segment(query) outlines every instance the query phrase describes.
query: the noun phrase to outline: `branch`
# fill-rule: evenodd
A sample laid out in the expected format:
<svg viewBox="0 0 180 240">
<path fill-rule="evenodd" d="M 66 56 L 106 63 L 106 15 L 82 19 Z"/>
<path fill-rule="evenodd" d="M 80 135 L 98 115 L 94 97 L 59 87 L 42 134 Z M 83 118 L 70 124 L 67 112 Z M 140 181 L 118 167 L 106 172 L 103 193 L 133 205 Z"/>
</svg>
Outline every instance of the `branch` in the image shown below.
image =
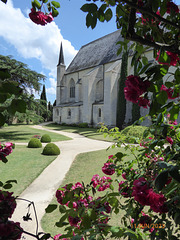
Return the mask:
<svg viewBox="0 0 180 240">
<path fill-rule="evenodd" d="M 145 39 L 142 37 L 136 34 L 134 28 L 135 28 L 136 18 L 136 8 L 132 7 L 130 11 L 129 17 L 129 21 L 128 30 L 126 35 L 126 39 L 140 43 L 140 44 L 152 47 L 158 50 L 162 49 L 163 50 L 169 51 L 175 53 L 180 54 L 180 51 L 177 44 L 167 45 L 160 43 L 155 42 Z M 136 4 L 132 3 L 130 4 L 136 7 Z M 126 2 L 129 2 L 125 0 L 123 0 Z M 136 2 L 136 0 L 133 1 Z"/>
<path fill-rule="evenodd" d="M 126 4 L 132 8 L 133 8 L 142 12 L 148 15 L 158 19 L 158 20 L 174 27 L 180 30 L 180 25 L 179 25 L 168 20 L 153 12 L 152 11 L 150 8 L 141 7 L 136 4 L 134 4 L 134 3 L 127 0 L 124 0 L 120 2 L 124 2 L 126 3 Z M 119 2 L 121 1 L 117 1 Z"/>
</svg>

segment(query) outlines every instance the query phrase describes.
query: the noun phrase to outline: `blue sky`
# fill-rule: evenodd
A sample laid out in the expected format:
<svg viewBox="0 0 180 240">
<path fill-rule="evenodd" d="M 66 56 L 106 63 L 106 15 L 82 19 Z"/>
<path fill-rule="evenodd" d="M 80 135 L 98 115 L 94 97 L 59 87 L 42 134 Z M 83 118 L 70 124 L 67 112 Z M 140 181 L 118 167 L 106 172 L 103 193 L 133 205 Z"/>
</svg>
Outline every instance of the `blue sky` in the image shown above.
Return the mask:
<svg viewBox="0 0 180 240">
<path fill-rule="evenodd" d="M 111 21 L 107 23 L 98 23 L 96 29 L 87 28 L 85 22 L 86 14 L 80 10 L 80 7 L 87 2 L 84 0 L 59 0 L 61 7 L 59 10 L 59 16 L 51 23 L 44 26 L 36 25 L 29 19 L 28 14 L 31 8 L 31 0 L 8 0 L 7 4 L 0 2 L 0 55 L 12 55 L 12 57 L 27 64 L 29 68 L 45 75 L 47 78 L 45 82 L 46 88 L 47 99 L 53 103 L 55 99 L 56 77 L 56 67 L 58 60 L 60 44 L 62 41 L 63 45 L 66 66 L 68 66 L 80 48 L 82 46 L 92 41 L 116 30 L 115 18 Z M 180 0 L 175 0 L 175 4 L 180 4 Z"/>
<path fill-rule="evenodd" d="M 31 0 L 8 0 L 8 4 L 5 4 L 0 1 L 0 55 L 12 55 L 12 57 L 27 64 L 29 68 L 45 75 L 47 78 L 45 82 L 48 101 L 54 102 L 55 98 L 56 76 L 56 67 L 58 60 L 60 43 L 63 42 L 63 46 L 66 66 L 68 66 L 79 49 L 84 45 L 92 41 L 116 30 L 115 20 L 108 23 L 98 23 L 96 29 L 87 28 L 85 22 L 86 14 L 80 10 L 81 6 L 87 2 L 84 0 L 59 0 L 61 7 L 59 10 L 59 15 L 52 23 L 42 26 L 34 24 L 28 17 L 28 13 L 30 12 L 31 4 Z"/>
</svg>

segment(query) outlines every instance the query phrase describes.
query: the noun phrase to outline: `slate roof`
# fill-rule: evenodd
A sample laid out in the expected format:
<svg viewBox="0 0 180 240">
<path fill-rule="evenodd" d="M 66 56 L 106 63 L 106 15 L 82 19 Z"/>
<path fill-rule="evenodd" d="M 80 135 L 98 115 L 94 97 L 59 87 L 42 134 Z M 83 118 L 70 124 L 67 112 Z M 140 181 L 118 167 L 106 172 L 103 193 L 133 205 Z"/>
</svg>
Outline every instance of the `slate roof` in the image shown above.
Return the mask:
<svg viewBox="0 0 180 240">
<path fill-rule="evenodd" d="M 120 45 L 118 44 L 119 45 L 115 44 L 119 41 L 123 41 L 123 38 L 121 37 L 120 30 L 114 32 L 87 44 L 81 47 L 79 51 L 66 70 L 66 74 L 82 70 L 100 65 L 104 65 L 103 64 L 121 59 L 121 55 L 117 55 L 117 51 Z"/>
</svg>

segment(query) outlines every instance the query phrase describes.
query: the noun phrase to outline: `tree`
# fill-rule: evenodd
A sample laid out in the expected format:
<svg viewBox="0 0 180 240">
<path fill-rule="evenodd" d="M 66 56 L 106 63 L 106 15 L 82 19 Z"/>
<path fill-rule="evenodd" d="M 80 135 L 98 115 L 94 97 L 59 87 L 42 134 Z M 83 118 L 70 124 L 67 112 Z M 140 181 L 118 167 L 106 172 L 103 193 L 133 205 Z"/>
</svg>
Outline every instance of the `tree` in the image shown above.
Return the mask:
<svg viewBox="0 0 180 240">
<path fill-rule="evenodd" d="M 125 81 L 127 76 L 128 58 L 128 50 L 127 50 L 123 53 L 122 57 L 121 70 L 119 81 L 119 89 L 118 93 L 117 108 L 117 117 L 116 126 L 121 130 L 123 126 L 125 120 L 126 112 L 126 100 L 124 94 Z"/>
<path fill-rule="evenodd" d="M 17 82 L 19 86 L 23 89 L 24 92 L 35 90 L 35 91 L 39 92 L 41 84 L 40 82 L 45 80 L 45 76 L 29 69 L 27 65 L 21 62 L 14 59 L 13 60 L 11 56 L 6 56 L 0 55 L 0 68 L 3 69 L 7 69 L 11 76 L 9 80 Z"/>
<path fill-rule="evenodd" d="M 43 108 L 41 108 L 40 115 L 45 119 L 43 120 L 47 120 L 48 115 L 47 110 L 47 101 L 46 94 L 45 85 L 43 85 L 43 87 L 40 98 L 41 106 L 42 104 Z"/>
</svg>

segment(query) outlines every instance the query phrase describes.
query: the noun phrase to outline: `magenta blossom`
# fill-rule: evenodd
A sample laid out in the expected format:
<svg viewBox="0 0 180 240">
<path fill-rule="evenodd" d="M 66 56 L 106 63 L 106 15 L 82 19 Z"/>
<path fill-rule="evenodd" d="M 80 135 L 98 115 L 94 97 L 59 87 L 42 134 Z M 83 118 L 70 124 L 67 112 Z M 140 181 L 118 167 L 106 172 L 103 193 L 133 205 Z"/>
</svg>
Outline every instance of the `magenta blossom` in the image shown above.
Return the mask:
<svg viewBox="0 0 180 240">
<path fill-rule="evenodd" d="M 172 138 L 167 136 L 166 139 L 172 146 L 173 143 L 173 139 Z"/>
<path fill-rule="evenodd" d="M 108 162 L 107 164 L 106 162 L 102 168 L 102 172 L 106 174 L 107 175 L 113 175 L 115 172 L 114 166 L 116 166 L 112 163 Z"/>
<path fill-rule="evenodd" d="M 78 225 L 81 221 L 79 217 L 74 217 L 70 216 L 69 215 L 68 220 L 71 226 L 78 227 Z"/>
<path fill-rule="evenodd" d="M 179 61 L 179 57 L 178 54 L 174 53 L 168 51 L 166 52 L 170 59 L 170 63 L 163 62 L 159 62 L 160 51 L 158 51 L 156 59 L 159 63 L 160 64 L 171 66 L 176 66 L 177 62 Z"/>
<path fill-rule="evenodd" d="M 95 189 L 98 185 L 98 191 L 103 191 L 108 188 L 110 187 L 112 181 L 110 177 L 108 177 L 104 176 L 100 178 L 99 175 L 95 174 L 97 175 L 93 175 L 93 178 L 91 180 L 93 186 Z"/>
<path fill-rule="evenodd" d="M 145 108 L 149 105 L 149 100 L 141 96 L 141 95 L 145 93 L 150 86 L 150 81 L 146 80 L 147 81 L 143 81 L 139 76 L 129 75 L 131 76 L 128 76 L 125 82 L 126 87 L 124 89 L 124 93 L 126 100 L 130 101 L 134 103 L 138 103 L 140 107 L 141 106 Z"/>
<path fill-rule="evenodd" d="M 170 1 L 171 2 L 167 2 L 167 11 L 166 11 L 169 15 L 171 12 L 175 13 L 173 12 L 178 13 L 179 13 L 179 9 L 177 5 L 174 3 Z"/>
<path fill-rule="evenodd" d="M 44 12 L 39 11 L 35 12 L 37 11 L 33 8 L 32 8 L 30 13 L 29 14 L 30 19 L 35 23 L 43 26 L 53 21 L 52 13 L 46 14 L 42 13 Z"/>
<path fill-rule="evenodd" d="M 168 97 L 168 99 L 174 99 L 180 96 L 179 95 L 178 93 L 177 96 L 173 97 L 174 90 L 172 88 L 168 88 L 164 85 L 161 86 L 161 91 L 165 91 L 167 93 Z"/>
<path fill-rule="evenodd" d="M 7 191 L 4 191 L 0 190 L 0 217 L 6 219 L 11 218 L 12 215 L 16 207 L 16 203 L 15 198 L 11 195 L 13 194 L 11 191 L 11 193 Z"/>
</svg>

